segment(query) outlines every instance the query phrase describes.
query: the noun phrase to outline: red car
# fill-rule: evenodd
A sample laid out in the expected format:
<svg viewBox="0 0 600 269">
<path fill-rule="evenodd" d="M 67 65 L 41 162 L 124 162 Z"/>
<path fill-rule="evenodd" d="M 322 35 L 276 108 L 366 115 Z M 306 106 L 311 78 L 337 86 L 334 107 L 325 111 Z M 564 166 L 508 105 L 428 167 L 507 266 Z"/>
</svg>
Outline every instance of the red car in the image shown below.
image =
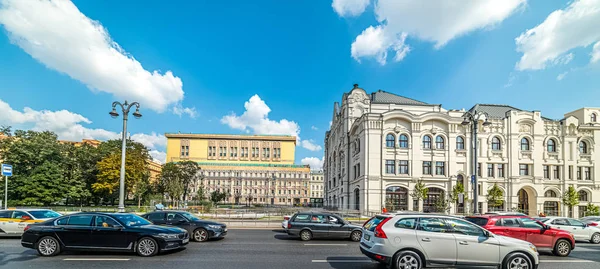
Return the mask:
<svg viewBox="0 0 600 269">
<path fill-rule="evenodd" d="M 567 231 L 551 228 L 531 218 L 524 216 L 492 215 L 482 215 L 480 216 L 470 216 L 465 219 L 482 227 L 498 235 L 510 237 L 530 242 L 541 250 L 551 250 L 556 256 L 568 256 L 575 247 L 575 241 L 573 235 Z"/>
</svg>

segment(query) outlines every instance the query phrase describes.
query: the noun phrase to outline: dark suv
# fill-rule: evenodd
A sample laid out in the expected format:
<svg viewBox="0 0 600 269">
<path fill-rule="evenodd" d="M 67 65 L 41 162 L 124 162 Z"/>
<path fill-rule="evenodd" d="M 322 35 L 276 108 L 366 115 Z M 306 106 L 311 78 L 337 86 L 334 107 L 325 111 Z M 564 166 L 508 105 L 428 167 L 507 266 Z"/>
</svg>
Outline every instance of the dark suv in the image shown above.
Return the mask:
<svg viewBox="0 0 600 269">
<path fill-rule="evenodd" d="M 360 241 L 362 234 L 361 226 L 351 224 L 339 216 L 331 213 L 315 212 L 299 212 L 292 216 L 288 222 L 287 229 L 287 234 L 294 236 L 299 236 L 301 240 L 306 241 L 316 238 L 349 239 L 356 242 Z"/>
</svg>

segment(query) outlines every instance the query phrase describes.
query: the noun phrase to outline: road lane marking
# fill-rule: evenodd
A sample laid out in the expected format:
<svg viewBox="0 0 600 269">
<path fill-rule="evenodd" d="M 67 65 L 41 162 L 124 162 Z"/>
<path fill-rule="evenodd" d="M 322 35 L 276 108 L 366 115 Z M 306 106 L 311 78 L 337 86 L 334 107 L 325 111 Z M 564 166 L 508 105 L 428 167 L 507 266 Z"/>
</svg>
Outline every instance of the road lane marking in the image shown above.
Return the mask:
<svg viewBox="0 0 600 269">
<path fill-rule="evenodd" d="M 586 260 L 540 260 L 540 263 L 593 263 L 596 261 Z"/>
<path fill-rule="evenodd" d="M 131 259 L 125 258 L 65 258 L 64 261 L 128 261 Z"/>
<path fill-rule="evenodd" d="M 323 244 L 316 243 L 310 244 L 311 243 L 307 244 L 303 244 L 306 246 L 347 246 L 347 244 L 329 244 L 321 243 Z"/>
<path fill-rule="evenodd" d="M 363 260 L 312 260 L 312 263 L 372 263 L 374 262 L 370 260 L 366 260 L 362 259 Z"/>
</svg>

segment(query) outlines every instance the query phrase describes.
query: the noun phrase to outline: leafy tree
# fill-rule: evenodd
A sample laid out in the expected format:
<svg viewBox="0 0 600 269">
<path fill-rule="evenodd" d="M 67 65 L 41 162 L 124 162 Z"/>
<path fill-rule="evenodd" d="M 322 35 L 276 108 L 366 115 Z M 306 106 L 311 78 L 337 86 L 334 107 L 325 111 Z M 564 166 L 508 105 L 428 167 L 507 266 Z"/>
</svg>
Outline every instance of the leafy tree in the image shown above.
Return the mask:
<svg viewBox="0 0 600 269">
<path fill-rule="evenodd" d="M 195 162 L 191 161 L 183 161 L 175 164 L 180 168 L 181 179 L 181 183 L 183 188 L 183 200 L 185 201 L 187 200 L 188 192 L 191 188 L 191 187 L 195 180 L 197 180 L 198 172 L 200 169 L 199 165 Z"/>
<path fill-rule="evenodd" d="M 501 188 L 496 184 L 494 184 L 488 191 L 487 196 L 487 200 L 489 205 L 493 207 L 499 207 L 503 205 L 504 201 L 504 194 Z"/>
<path fill-rule="evenodd" d="M 591 203 L 588 203 L 586 207 L 585 216 L 596 216 L 600 215 L 600 207 Z"/>
<path fill-rule="evenodd" d="M 133 192 L 135 196 L 138 201 L 138 208 L 142 207 L 141 206 L 142 200 L 151 193 L 151 185 L 149 179 L 149 175 L 144 175 L 142 179 L 140 181 L 136 182 L 134 186 L 133 187 Z"/>
<path fill-rule="evenodd" d="M 203 185 L 201 184 L 198 189 L 196 193 L 195 200 L 200 201 L 205 201 L 206 199 L 205 193 L 205 189 Z"/>
<path fill-rule="evenodd" d="M 217 204 L 222 201 L 226 199 L 228 195 L 227 192 L 222 192 L 218 190 L 212 192 L 210 196 L 210 200 L 215 204 Z"/>
<path fill-rule="evenodd" d="M 424 200 L 428 195 L 428 190 L 429 189 L 425 188 L 425 184 L 421 181 L 423 180 L 419 180 L 415 186 L 412 194 L 411 195 L 412 197 L 418 201 Z M 419 206 L 418 211 L 422 211 L 419 204 Z"/>
<path fill-rule="evenodd" d="M 448 213 L 450 209 L 450 199 L 446 199 L 442 197 L 439 198 L 441 199 L 436 200 L 434 205 L 437 212 L 441 212 Z"/>
<path fill-rule="evenodd" d="M 569 213 L 570 217 L 572 217 L 572 213 L 573 207 L 579 204 L 579 195 L 573 186 L 569 186 L 566 192 L 564 193 L 563 198 L 563 202 L 569 209 Z"/>
<path fill-rule="evenodd" d="M 17 191 L 22 197 L 19 204 L 34 206 L 47 206 L 61 201 L 65 194 L 69 189 L 69 185 L 65 183 L 63 172 L 59 164 L 51 162 L 46 162 L 35 168 L 28 180 L 24 181 L 17 189 Z"/>
<path fill-rule="evenodd" d="M 181 177 L 181 171 L 179 167 L 176 163 L 171 162 L 164 165 L 162 169 L 160 178 L 161 190 L 163 193 L 167 193 L 172 202 L 176 199 L 180 199 L 184 191 L 182 182 Z"/>
</svg>

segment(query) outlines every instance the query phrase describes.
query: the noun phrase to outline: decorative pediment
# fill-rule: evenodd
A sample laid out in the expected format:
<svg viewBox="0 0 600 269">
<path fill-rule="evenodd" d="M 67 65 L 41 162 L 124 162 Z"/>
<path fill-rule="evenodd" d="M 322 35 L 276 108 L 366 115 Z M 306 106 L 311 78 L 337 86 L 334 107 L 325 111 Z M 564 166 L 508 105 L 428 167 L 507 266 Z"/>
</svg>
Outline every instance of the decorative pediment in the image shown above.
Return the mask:
<svg viewBox="0 0 600 269">
<path fill-rule="evenodd" d="M 520 124 L 519 127 L 519 131 L 520 133 L 524 133 L 531 134 L 532 132 L 532 126 L 528 124 Z"/>
</svg>

